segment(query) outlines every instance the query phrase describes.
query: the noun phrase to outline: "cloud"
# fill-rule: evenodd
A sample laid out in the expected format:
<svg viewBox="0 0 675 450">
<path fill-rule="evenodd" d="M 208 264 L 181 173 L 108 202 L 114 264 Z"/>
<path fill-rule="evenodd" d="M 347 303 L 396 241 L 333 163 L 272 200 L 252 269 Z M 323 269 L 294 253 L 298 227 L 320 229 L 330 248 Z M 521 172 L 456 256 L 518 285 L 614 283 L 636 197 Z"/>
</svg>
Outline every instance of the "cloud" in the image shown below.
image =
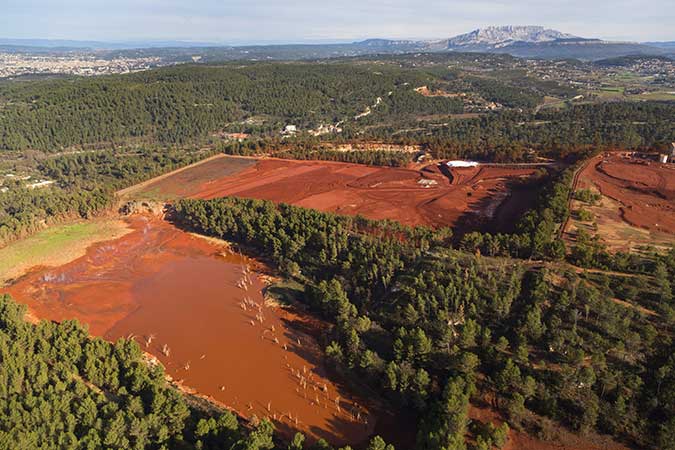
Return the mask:
<svg viewBox="0 0 675 450">
<path fill-rule="evenodd" d="M 3 0 L 0 33 L 6 37 L 114 40 L 119 41 L 145 39 L 180 39 L 221 42 L 298 42 L 359 39 L 369 37 L 408 38 L 442 38 L 490 25 L 515 24 L 539 24 L 582 36 L 629 40 L 674 40 L 675 36 L 672 25 L 675 20 L 675 7 L 672 0 L 653 0 L 648 3 L 629 0 L 599 1 L 577 0 L 459 0 L 422 2 L 409 0 L 343 0 L 339 2 L 320 0 L 281 1 L 277 0 L 87 0 Z"/>
</svg>

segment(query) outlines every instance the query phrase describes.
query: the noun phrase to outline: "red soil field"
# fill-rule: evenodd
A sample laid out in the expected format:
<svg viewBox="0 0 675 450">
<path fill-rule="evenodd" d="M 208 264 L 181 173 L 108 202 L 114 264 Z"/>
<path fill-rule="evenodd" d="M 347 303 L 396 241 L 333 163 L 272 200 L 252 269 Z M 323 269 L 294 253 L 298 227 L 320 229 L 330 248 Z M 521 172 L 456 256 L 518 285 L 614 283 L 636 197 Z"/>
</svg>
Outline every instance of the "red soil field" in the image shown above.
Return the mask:
<svg viewBox="0 0 675 450">
<path fill-rule="evenodd" d="M 255 262 L 230 252 L 225 246 L 191 235 L 155 218 L 135 216 L 128 220 L 133 231 L 122 238 L 93 245 L 83 257 L 57 268 L 36 268 L 5 290 L 19 302 L 27 304 L 37 318 L 59 321 L 76 319 L 89 325 L 90 333 L 112 341 L 121 337 L 133 336 L 145 350 L 158 358 L 174 380 L 235 410 L 244 417 L 269 417 L 282 434 L 289 437 L 297 430 L 305 432 L 311 440 L 323 438 L 337 445 L 363 441 L 376 427 L 378 406 L 364 396 L 355 395 L 325 369 L 320 348 L 312 336 L 321 331 L 322 324 L 294 308 L 276 306 L 265 300 L 263 277 L 256 270 Z"/>
<path fill-rule="evenodd" d="M 236 173 L 256 163 L 256 159 L 246 158 L 229 157 L 222 155 L 217 155 L 194 164 L 157 177 L 122 190 L 118 192 L 119 197 L 124 198 L 140 194 L 141 198 L 156 200 L 170 200 L 185 197 L 197 190 L 204 180 L 208 180 Z"/>
<path fill-rule="evenodd" d="M 588 164 L 580 175 L 580 188 L 586 188 L 594 185 L 604 195 L 620 203 L 620 213 L 622 218 L 632 225 L 652 231 L 658 231 L 675 234 L 675 166 L 623 157 L 617 154 L 598 156 Z"/>
<path fill-rule="evenodd" d="M 238 162 L 239 171 L 226 169 L 221 173 L 206 166 L 213 164 L 223 168 L 230 162 L 252 159 L 226 157 L 196 168 L 203 172 L 202 182 L 198 187 L 191 169 L 180 174 L 193 180 L 187 189 L 181 178 L 168 177 L 155 184 L 150 184 L 144 188 L 145 193 L 160 189 L 168 195 L 174 192 L 183 196 L 206 199 L 229 196 L 263 199 L 349 215 L 359 214 L 371 219 L 392 219 L 407 225 L 466 227 L 472 228 L 492 219 L 510 191 L 509 183 L 534 173 L 534 169 L 481 166 L 473 168 L 448 168 L 432 165 L 420 170 L 359 165 L 355 164 L 318 161 L 299 161 L 275 159 L 258 160 L 255 164 L 244 167 Z"/>
</svg>

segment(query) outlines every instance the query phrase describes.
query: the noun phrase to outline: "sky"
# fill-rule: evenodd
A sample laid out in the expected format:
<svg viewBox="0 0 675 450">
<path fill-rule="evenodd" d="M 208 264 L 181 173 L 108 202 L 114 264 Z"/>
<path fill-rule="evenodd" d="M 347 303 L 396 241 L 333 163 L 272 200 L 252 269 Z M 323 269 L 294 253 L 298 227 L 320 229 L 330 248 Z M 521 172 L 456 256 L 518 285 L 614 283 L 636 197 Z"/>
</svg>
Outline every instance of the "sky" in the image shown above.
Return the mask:
<svg viewBox="0 0 675 450">
<path fill-rule="evenodd" d="M 579 36 L 612 40 L 643 41 L 675 40 L 675 0 L 448 0 L 297 0 L 0 0 L 0 37 L 6 38 L 94 40 L 112 42 L 147 40 L 181 40 L 230 44 L 342 42 L 370 38 L 415 39 L 445 38 L 490 25 L 541 25 Z"/>
</svg>

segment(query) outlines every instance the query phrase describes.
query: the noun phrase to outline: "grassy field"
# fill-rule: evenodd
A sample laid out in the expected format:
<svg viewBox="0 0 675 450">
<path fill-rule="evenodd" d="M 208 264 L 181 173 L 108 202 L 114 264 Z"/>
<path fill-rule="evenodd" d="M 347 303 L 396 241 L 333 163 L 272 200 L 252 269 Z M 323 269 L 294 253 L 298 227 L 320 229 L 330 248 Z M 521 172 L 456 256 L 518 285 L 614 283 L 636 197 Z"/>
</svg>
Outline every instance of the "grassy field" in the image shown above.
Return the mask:
<svg viewBox="0 0 675 450">
<path fill-rule="evenodd" d="M 675 92 L 665 91 L 661 91 L 657 92 L 652 92 L 631 96 L 633 98 L 641 100 L 662 101 L 670 101 L 675 100 Z"/>
<path fill-rule="evenodd" d="M 566 108 L 568 104 L 569 99 L 558 99 L 560 98 L 546 96 L 543 103 L 538 106 L 542 109 L 559 109 Z"/>
<path fill-rule="evenodd" d="M 118 219 L 104 219 L 94 221 L 55 226 L 38 233 L 26 239 L 15 242 L 4 248 L 0 249 L 0 287 L 9 281 L 22 275 L 31 268 L 37 266 L 55 266 L 67 263 L 85 254 L 87 248 L 93 243 L 117 238 L 127 233 L 129 230 L 124 222 Z"/>
<path fill-rule="evenodd" d="M 238 172 L 256 164 L 255 159 L 218 154 L 193 164 L 154 178 L 122 190 L 117 193 L 120 198 L 161 202 L 168 201 L 191 196 L 198 192 L 203 184 Z"/>
</svg>

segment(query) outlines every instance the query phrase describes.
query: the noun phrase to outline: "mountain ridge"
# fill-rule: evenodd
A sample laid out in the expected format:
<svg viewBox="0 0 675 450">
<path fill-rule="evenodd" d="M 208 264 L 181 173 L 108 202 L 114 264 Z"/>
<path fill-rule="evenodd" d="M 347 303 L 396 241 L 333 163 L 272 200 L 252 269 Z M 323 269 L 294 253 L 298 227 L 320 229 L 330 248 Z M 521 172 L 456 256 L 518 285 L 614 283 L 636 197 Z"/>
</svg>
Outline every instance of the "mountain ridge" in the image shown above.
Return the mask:
<svg viewBox="0 0 675 450">
<path fill-rule="evenodd" d="M 372 38 L 349 43 L 253 45 L 234 45 L 176 41 L 151 41 L 135 43 L 108 43 L 97 41 L 53 41 L 42 39 L 0 39 L 0 51 L 31 53 L 55 51 L 82 50 L 97 52 L 107 51 L 157 53 L 170 48 L 182 52 L 206 53 L 216 51 L 228 53 L 225 59 L 250 58 L 253 50 L 257 58 L 282 59 L 309 59 L 380 54 L 398 54 L 414 52 L 475 52 L 507 54 L 517 57 L 529 58 L 597 60 L 615 57 L 639 55 L 675 56 L 675 42 L 653 42 L 649 43 L 609 41 L 595 38 L 586 38 L 537 25 L 505 25 L 480 28 L 445 39 L 420 40 Z"/>
<path fill-rule="evenodd" d="M 468 33 L 462 34 L 448 39 L 448 47 L 465 46 L 503 46 L 515 42 L 526 42 L 530 43 L 551 41 L 559 39 L 563 39 L 578 38 L 578 36 L 539 26 L 526 25 L 528 26 L 504 25 L 506 26 L 493 26 L 476 29 Z"/>
</svg>

